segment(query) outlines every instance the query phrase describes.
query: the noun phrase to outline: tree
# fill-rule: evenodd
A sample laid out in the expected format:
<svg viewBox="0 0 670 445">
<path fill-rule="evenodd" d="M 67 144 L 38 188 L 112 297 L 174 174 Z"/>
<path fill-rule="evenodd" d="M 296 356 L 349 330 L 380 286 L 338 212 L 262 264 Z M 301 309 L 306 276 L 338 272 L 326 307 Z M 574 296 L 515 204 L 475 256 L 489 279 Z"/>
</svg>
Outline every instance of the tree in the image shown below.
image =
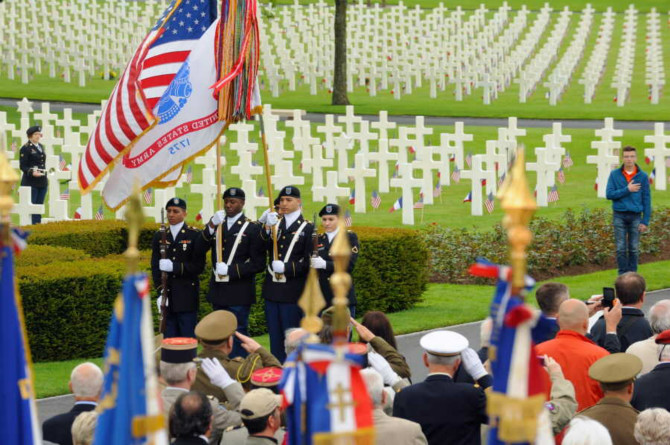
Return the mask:
<svg viewBox="0 0 670 445">
<path fill-rule="evenodd" d="M 349 105 L 347 90 L 347 57 L 346 52 L 347 48 L 346 39 L 346 18 L 347 0 L 335 0 L 334 40 L 335 46 L 333 91 L 332 98 L 332 105 Z"/>
</svg>

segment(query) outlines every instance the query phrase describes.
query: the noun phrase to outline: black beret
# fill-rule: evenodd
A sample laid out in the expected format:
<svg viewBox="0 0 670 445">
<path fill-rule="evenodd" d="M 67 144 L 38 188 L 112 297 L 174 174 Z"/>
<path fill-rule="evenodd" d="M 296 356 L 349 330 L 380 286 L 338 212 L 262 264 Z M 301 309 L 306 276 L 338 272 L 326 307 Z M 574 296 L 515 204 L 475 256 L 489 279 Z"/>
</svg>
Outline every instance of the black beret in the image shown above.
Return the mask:
<svg viewBox="0 0 670 445">
<path fill-rule="evenodd" d="M 325 215 L 339 215 L 340 209 L 339 205 L 335 204 L 328 204 L 322 208 L 318 215 L 321 217 Z"/>
<path fill-rule="evenodd" d="M 224 191 L 223 196 L 224 199 L 229 198 L 235 198 L 244 200 L 245 199 L 245 195 L 244 191 L 240 188 L 235 187 L 231 187 Z"/>
<path fill-rule="evenodd" d="M 166 211 L 168 207 L 179 207 L 185 210 L 187 209 L 186 201 L 180 198 L 174 197 L 167 202 L 166 207 Z"/>
<path fill-rule="evenodd" d="M 33 126 L 27 129 L 27 136 L 30 137 L 35 133 L 37 132 L 41 132 L 41 127 L 39 126 Z"/>
<path fill-rule="evenodd" d="M 282 189 L 279 194 L 279 198 L 283 197 L 284 196 L 297 198 L 301 198 L 300 191 L 297 187 L 293 186 L 287 186 L 283 188 Z"/>
<path fill-rule="evenodd" d="M 274 207 L 279 206 L 280 200 L 280 199 L 278 196 L 274 201 L 274 206 L 276 206 Z"/>
</svg>

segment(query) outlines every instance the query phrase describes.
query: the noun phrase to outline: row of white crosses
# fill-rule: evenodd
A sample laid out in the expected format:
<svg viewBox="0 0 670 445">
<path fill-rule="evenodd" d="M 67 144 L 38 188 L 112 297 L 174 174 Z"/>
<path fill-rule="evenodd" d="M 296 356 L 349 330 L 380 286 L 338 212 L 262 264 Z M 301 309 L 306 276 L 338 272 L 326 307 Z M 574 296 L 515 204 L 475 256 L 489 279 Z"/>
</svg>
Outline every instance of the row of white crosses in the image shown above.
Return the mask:
<svg viewBox="0 0 670 445">
<path fill-rule="evenodd" d="M 661 37 L 660 14 L 653 8 L 647 15 L 646 38 L 647 38 L 646 61 L 645 60 L 646 72 L 645 79 L 649 89 L 650 100 L 652 104 L 658 104 L 659 100 L 665 81 L 662 41 Z"/>
<path fill-rule="evenodd" d="M 3 56 L 0 60 L 8 79 L 13 80 L 19 74 L 22 83 L 28 84 L 32 77 L 47 72 L 50 78 L 62 77 L 63 81 L 68 83 L 73 81 L 73 73 L 79 86 L 85 87 L 87 79 L 101 70 L 106 80 L 112 70 L 119 72 L 141 40 L 167 5 L 167 0 L 148 0 L 144 2 L 117 1 L 93 2 L 80 0 L 67 2 L 56 0 L 29 1 L 17 0 L 8 0 L 0 4 L 0 40 L 3 44 Z"/>
<path fill-rule="evenodd" d="M 581 77 L 578 82 L 584 85 L 584 95 L 583 93 L 584 103 L 588 104 L 592 103 L 596 88 L 600 82 L 604 73 L 611 44 L 612 36 L 616 15 L 610 6 L 602 16 L 595 45 L 587 61 Z"/>
<path fill-rule="evenodd" d="M 544 85 L 549 89 L 548 94 L 549 104 L 553 106 L 556 105 L 563 92 L 569 84 L 573 74 L 579 62 L 583 57 L 592 26 L 594 10 L 589 3 L 586 8 L 582 11 L 581 18 L 576 31 L 568 48 L 554 68 Z"/>
<path fill-rule="evenodd" d="M 615 69 L 615 73 L 612 80 L 611 87 L 616 89 L 616 98 L 617 106 L 623 107 L 628 98 L 631 86 L 633 72 L 635 64 L 635 54 L 638 12 L 632 4 L 625 12 L 622 28 L 623 34 L 619 51 L 617 57 L 617 61 Z"/>
</svg>

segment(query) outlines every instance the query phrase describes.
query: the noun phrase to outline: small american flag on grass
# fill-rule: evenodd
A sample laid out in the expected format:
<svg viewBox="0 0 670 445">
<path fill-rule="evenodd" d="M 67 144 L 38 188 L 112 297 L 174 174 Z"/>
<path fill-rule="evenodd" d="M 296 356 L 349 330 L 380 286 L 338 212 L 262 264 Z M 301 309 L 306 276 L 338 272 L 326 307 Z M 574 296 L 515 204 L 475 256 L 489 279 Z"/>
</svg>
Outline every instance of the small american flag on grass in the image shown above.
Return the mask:
<svg viewBox="0 0 670 445">
<path fill-rule="evenodd" d="M 68 200 L 70 199 L 70 195 L 69 186 L 66 186 L 65 190 L 62 193 L 61 191 L 60 198 L 62 200 Z"/>
<path fill-rule="evenodd" d="M 372 191 L 371 200 L 371 206 L 375 209 L 379 208 L 379 207 L 381 203 L 381 198 L 377 190 Z"/>
<path fill-rule="evenodd" d="M 346 227 L 350 227 L 353 225 L 352 216 L 349 210 L 347 209 L 345 212 L 344 216 L 344 220 Z"/>
<path fill-rule="evenodd" d="M 95 220 L 104 220 L 103 206 L 101 204 L 100 206 L 94 217 Z"/>
<path fill-rule="evenodd" d="M 451 177 L 454 182 L 459 183 L 461 174 L 459 169 L 458 166 L 454 165 L 454 169 L 452 173 Z"/>
<path fill-rule="evenodd" d="M 144 191 L 143 197 L 146 204 L 149 205 L 152 203 L 152 188 L 149 188 Z"/>
<path fill-rule="evenodd" d="M 561 166 L 557 174 L 557 178 L 559 182 L 559 183 L 564 184 L 565 182 L 565 173 L 563 167 Z"/>
<path fill-rule="evenodd" d="M 550 191 L 547 197 L 547 201 L 550 203 L 553 202 L 557 202 L 559 199 L 559 193 L 556 185 L 554 185 L 550 190 Z"/>
<path fill-rule="evenodd" d="M 485 202 L 485 206 L 488 212 L 488 213 L 492 213 L 494 209 L 495 205 L 493 193 L 489 193 Z"/>
<path fill-rule="evenodd" d="M 570 155 L 569 151 L 566 151 L 566 153 L 563 159 L 563 167 L 568 168 L 574 165 L 574 163 Z"/>
</svg>

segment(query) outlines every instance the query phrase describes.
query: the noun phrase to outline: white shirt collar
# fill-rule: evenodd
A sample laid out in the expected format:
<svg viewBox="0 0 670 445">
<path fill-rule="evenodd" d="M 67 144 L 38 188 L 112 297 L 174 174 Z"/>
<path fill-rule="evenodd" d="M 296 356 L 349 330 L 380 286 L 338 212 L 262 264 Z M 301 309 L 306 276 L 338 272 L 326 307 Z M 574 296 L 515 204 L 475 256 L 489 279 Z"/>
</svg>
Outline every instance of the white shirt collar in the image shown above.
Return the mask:
<svg viewBox="0 0 670 445">
<path fill-rule="evenodd" d="M 330 232 L 326 232 L 327 238 L 328 236 L 329 243 L 333 243 L 332 242 L 334 238 L 338 233 L 339 231 L 339 227 L 337 227 L 334 231 Z"/>
<path fill-rule="evenodd" d="M 174 241 L 177 237 L 180 231 L 184 225 L 184 221 L 181 222 L 181 223 L 174 225 L 170 225 L 170 230 Z"/>
<path fill-rule="evenodd" d="M 284 215 L 284 218 L 286 222 L 286 228 L 290 227 L 299 217 L 301 214 L 301 210 L 299 209 L 291 213 Z"/>
<path fill-rule="evenodd" d="M 226 221 L 228 230 L 232 229 L 231 228 L 237 221 L 242 216 L 243 212 L 241 212 L 236 215 L 231 217 L 226 217 Z"/>
<path fill-rule="evenodd" d="M 98 404 L 97 402 L 91 401 L 77 401 L 76 400 L 75 405 L 88 405 L 97 406 Z"/>
<path fill-rule="evenodd" d="M 451 374 L 444 372 L 431 372 L 433 373 L 429 373 L 428 376 L 439 375 L 444 375 L 449 377 L 453 379 L 453 376 Z"/>
</svg>

